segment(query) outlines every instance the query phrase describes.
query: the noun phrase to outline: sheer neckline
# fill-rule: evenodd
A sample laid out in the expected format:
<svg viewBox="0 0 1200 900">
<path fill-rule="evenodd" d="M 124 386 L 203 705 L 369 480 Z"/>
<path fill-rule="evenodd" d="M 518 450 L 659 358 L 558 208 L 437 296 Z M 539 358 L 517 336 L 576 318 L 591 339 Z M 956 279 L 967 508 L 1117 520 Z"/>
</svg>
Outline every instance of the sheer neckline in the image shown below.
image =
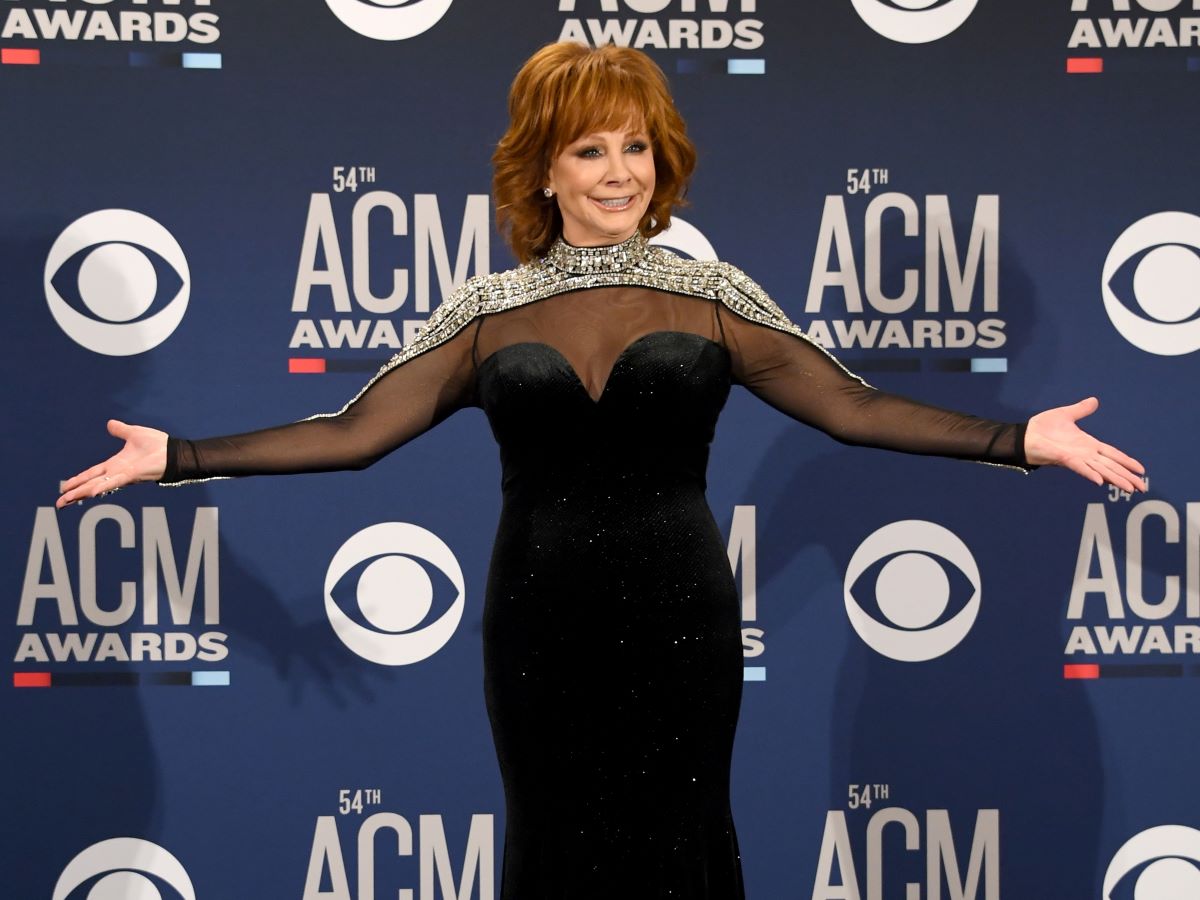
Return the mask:
<svg viewBox="0 0 1200 900">
<path fill-rule="evenodd" d="M 647 345 L 674 340 L 695 340 L 704 345 L 716 348 L 728 357 L 730 352 L 726 346 L 704 335 L 690 331 L 677 329 L 658 329 L 643 334 L 626 343 L 608 366 L 608 373 L 599 384 L 599 391 L 595 392 L 579 371 L 588 371 L 576 366 L 562 349 L 544 341 L 532 340 L 519 341 L 497 348 L 476 364 L 476 373 L 489 365 L 498 363 L 500 354 L 519 348 L 529 349 L 534 348 L 549 354 L 561 362 L 574 385 L 597 407 L 603 402 L 613 378 L 631 355 Z"/>
<path fill-rule="evenodd" d="M 578 247 L 568 243 L 559 237 L 544 257 L 545 261 L 559 270 L 572 274 L 589 274 L 626 271 L 636 266 L 645 255 L 648 243 L 646 238 L 639 232 L 635 232 L 631 237 L 618 244 L 595 247 Z"/>
</svg>

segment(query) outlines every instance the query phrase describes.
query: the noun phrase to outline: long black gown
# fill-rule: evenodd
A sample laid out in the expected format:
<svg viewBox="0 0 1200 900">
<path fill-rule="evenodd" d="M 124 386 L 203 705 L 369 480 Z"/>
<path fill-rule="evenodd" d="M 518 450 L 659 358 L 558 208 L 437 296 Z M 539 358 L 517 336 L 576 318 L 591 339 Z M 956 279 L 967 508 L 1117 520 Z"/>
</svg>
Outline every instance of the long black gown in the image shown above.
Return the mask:
<svg viewBox="0 0 1200 900">
<path fill-rule="evenodd" d="M 422 337 L 388 365 L 341 413 L 239 436 L 193 441 L 171 439 L 165 484 L 207 477 L 354 468 L 369 464 L 463 406 L 483 407 L 501 451 L 504 501 L 490 567 L 484 613 L 485 691 L 508 806 L 502 900 L 660 900 L 737 900 L 743 896 L 739 857 L 729 804 L 730 758 L 743 681 L 739 601 L 721 536 L 706 502 L 706 463 L 716 421 L 733 383 L 745 386 L 782 411 L 845 442 L 1023 466 L 1023 428 L 953 413 L 873 390 L 804 338 L 752 281 L 728 265 L 680 260 L 637 237 L 614 247 L 582 250 L 559 242 L 546 259 L 507 273 L 473 279 L 438 309 Z"/>
</svg>

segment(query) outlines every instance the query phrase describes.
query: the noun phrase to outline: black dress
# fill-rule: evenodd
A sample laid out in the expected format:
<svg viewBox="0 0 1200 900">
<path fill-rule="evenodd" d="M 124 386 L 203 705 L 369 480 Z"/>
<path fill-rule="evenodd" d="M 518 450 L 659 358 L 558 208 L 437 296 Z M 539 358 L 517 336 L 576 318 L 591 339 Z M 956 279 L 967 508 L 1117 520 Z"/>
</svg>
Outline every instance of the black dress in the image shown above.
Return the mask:
<svg viewBox="0 0 1200 900">
<path fill-rule="evenodd" d="M 742 685 L 740 606 L 723 541 L 705 500 L 706 466 L 714 426 L 733 383 L 744 385 L 777 408 L 846 442 L 1023 466 L 1023 428 L 941 410 L 873 390 L 802 336 L 753 282 L 727 264 L 682 261 L 636 237 L 618 246 L 586 250 L 559 243 L 545 260 L 513 271 L 472 280 L 440 307 L 421 338 L 397 357 L 341 413 L 241 436 L 170 443 L 166 484 L 213 476 L 324 470 L 365 466 L 465 405 L 483 407 L 501 451 L 504 501 L 489 572 L 484 617 L 485 689 L 508 806 L 502 900 L 658 899 L 735 900 L 743 895 L 738 849 L 729 807 L 730 759 Z"/>
</svg>

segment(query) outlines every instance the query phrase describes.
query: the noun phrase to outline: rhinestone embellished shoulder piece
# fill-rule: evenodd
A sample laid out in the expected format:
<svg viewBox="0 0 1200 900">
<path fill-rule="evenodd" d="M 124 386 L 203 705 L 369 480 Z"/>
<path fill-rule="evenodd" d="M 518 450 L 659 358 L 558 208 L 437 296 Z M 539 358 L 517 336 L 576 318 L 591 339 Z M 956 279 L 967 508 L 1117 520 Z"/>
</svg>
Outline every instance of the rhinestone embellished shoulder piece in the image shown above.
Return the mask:
<svg viewBox="0 0 1200 900">
<path fill-rule="evenodd" d="M 498 276 L 477 276 L 470 279 L 454 291 L 437 307 L 415 339 L 387 361 L 373 377 L 337 412 L 315 414 L 300 421 L 339 416 L 348 409 L 387 373 L 411 359 L 448 341 L 481 313 L 481 298 L 480 283 Z"/>
<path fill-rule="evenodd" d="M 639 233 L 619 244 L 601 247 L 575 247 L 559 239 L 542 259 L 504 272 L 473 277 L 456 290 L 436 309 L 416 339 L 393 357 L 380 370 L 342 410 L 309 418 L 339 415 L 388 371 L 450 340 L 478 316 L 497 313 L 573 291 L 599 287 L 637 286 L 719 302 L 744 319 L 799 337 L 834 361 L 847 375 L 865 384 L 793 323 L 759 285 L 738 268 L 725 262 L 685 260 L 662 248 L 653 246 Z"/>
</svg>

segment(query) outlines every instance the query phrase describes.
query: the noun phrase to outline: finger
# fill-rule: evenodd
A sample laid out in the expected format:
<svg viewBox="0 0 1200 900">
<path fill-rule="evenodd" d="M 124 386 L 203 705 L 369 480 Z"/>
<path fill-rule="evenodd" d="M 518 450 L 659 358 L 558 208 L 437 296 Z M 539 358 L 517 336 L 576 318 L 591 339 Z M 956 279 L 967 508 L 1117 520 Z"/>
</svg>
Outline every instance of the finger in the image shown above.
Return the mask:
<svg viewBox="0 0 1200 900">
<path fill-rule="evenodd" d="M 120 439 L 127 440 L 132 432 L 133 427 L 119 420 L 111 419 L 107 423 L 107 429 L 109 434 Z"/>
<path fill-rule="evenodd" d="M 65 491 L 56 503 L 57 508 L 61 508 L 84 499 L 100 496 L 111 493 L 130 483 L 129 479 L 121 476 L 102 474 L 71 490 Z"/>
<path fill-rule="evenodd" d="M 1097 456 L 1091 460 L 1092 467 L 1103 476 L 1106 482 L 1128 492 L 1134 492 L 1136 488 L 1131 480 L 1122 469 L 1103 457 Z"/>
<path fill-rule="evenodd" d="M 1126 469 L 1124 469 L 1125 474 L 1134 485 L 1136 491 L 1144 493 L 1148 492 L 1148 481 L 1142 472 L 1140 473 Z"/>
<path fill-rule="evenodd" d="M 1148 486 L 1144 474 L 1144 468 L 1139 471 L 1125 466 L 1115 461 L 1105 459 L 1106 463 L 1116 469 L 1133 485 L 1135 490 L 1139 492 L 1144 492 L 1148 491 Z"/>
<path fill-rule="evenodd" d="M 1093 396 L 1084 399 L 1074 404 L 1069 408 L 1073 417 L 1077 420 L 1088 416 L 1094 413 L 1099 407 L 1099 402 L 1097 398 Z"/>
<path fill-rule="evenodd" d="M 106 474 L 107 467 L 114 459 L 110 458 L 101 463 L 97 464 L 65 481 L 60 484 L 60 491 L 70 490 L 85 483 L 93 478 Z"/>
<path fill-rule="evenodd" d="M 1139 492 L 1145 492 L 1149 490 L 1146 481 L 1142 472 L 1135 471 L 1116 462 L 1109 461 L 1109 464 L 1119 469 L 1122 475 L 1129 483 L 1133 485 L 1133 490 Z"/>
<path fill-rule="evenodd" d="M 1104 477 L 1087 463 L 1072 462 L 1067 463 L 1068 468 L 1095 484 L 1100 485 L 1104 485 Z"/>
<path fill-rule="evenodd" d="M 1118 463 L 1128 469 L 1140 475 L 1145 473 L 1145 468 L 1143 464 L 1113 446 L 1101 443 L 1100 446 L 1100 451 L 1102 455 Z"/>
<path fill-rule="evenodd" d="M 62 493 L 56 502 L 56 507 L 60 509 L 93 496 L 87 484 Z"/>
<path fill-rule="evenodd" d="M 1108 482 L 1129 493 L 1136 493 L 1138 488 L 1133 475 L 1115 463 L 1101 456 L 1095 459 L 1095 468 L 1103 474 Z"/>
</svg>

